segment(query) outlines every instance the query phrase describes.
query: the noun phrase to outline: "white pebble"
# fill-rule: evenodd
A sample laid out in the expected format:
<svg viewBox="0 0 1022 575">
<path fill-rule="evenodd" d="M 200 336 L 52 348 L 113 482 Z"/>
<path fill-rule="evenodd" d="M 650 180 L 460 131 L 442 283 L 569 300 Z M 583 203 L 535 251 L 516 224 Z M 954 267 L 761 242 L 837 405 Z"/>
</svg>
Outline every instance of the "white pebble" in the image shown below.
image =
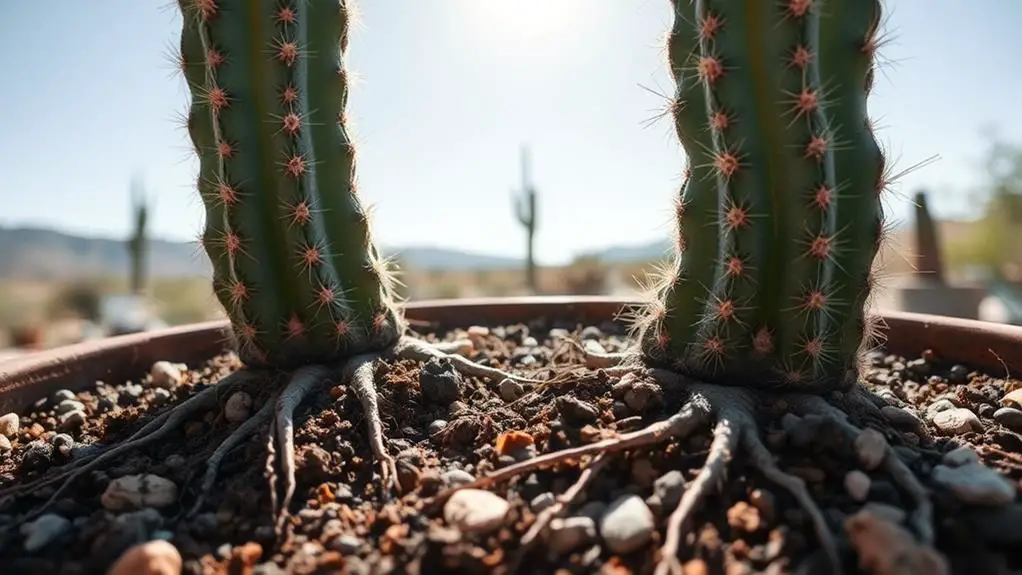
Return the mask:
<svg viewBox="0 0 1022 575">
<path fill-rule="evenodd" d="M 1015 499 L 1016 489 L 1013 483 L 994 470 L 979 463 L 970 463 L 957 467 L 949 467 L 945 465 L 936 465 L 931 474 L 931 478 L 934 483 L 951 491 L 961 502 L 969 505 L 990 506 L 1001 506 L 1009 504 Z"/>
<path fill-rule="evenodd" d="M 20 417 L 15 413 L 8 413 L 0 417 L 0 434 L 8 438 L 14 438 L 18 433 L 20 426 Z"/>
<path fill-rule="evenodd" d="M 857 470 L 853 470 L 845 475 L 844 482 L 844 486 L 846 491 L 851 498 L 856 501 L 865 501 L 868 496 L 871 483 L 870 477 L 861 471 Z"/>
<path fill-rule="evenodd" d="M 57 514 L 48 513 L 38 517 L 35 521 L 21 526 L 21 533 L 25 535 L 24 548 L 26 552 L 32 553 L 41 549 L 58 538 L 71 528 L 71 524 L 69 520 Z"/>
<path fill-rule="evenodd" d="M 854 448 L 860 463 L 868 470 L 874 469 L 880 465 L 886 456 L 887 450 L 887 442 L 885 437 L 879 432 L 871 428 L 866 428 L 859 433 L 854 442 Z"/>
<path fill-rule="evenodd" d="M 248 419 L 253 401 L 251 395 L 243 391 L 238 391 L 230 396 L 227 401 L 224 408 L 224 416 L 229 422 L 237 424 Z"/>
<path fill-rule="evenodd" d="M 583 345 L 585 351 L 589 354 L 597 355 L 601 355 L 606 354 L 606 350 L 598 341 L 594 340 L 586 340 Z"/>
<path fill-rule="evenodd" d="M 477 489 L 463 489 L 453 494 L 448 500 L 444 507 L 444 517 L 447 522 L 464 533 L 488 533 L 497 529 L 503 524 L 511 505 L 499 496 L 489 491 Z"/>
<path fill-rule="evenodd" d="M 0 435 L 0 453 L 6 453 L 12 450 L 12 445 L 9 439 L 4 435 Z"/>
<path fill-rule="evenodd" d="M 101 502 L 105 509 L 114 511 L 146 507 L 161 508 L 173 504 L 177 499 L 177 486 L 173 481 L 153 474 L 141 474 L 119 477 L 110 482 L 101 497 Z"/>
<path fill-rule="evenodd" d="M 595 541 L 597 536 L 595 521 L 591 517 L 583 516 L 577 516 L 566 518 L 555 518 L 549 523 L 548 547 L 554 554 L 565 554 L 585 544 Z"/>
<path fill-rule="evenodd" d="M 971 410 L 964 408 L 955 408 L 939 412 L 934 415 L 932 419 L 934 425 L 944 433 L 955 434 L 982 430 L 982 424 L 977 416 Z"/>
<path fill-rule="evenodd" d="M 644 546 L 649 540 L 655 528 L 654 517 L 651 511 L 641 497 L 634 495 L 625 495 L 614 501 L 600 519 L 600 533 L 608 549 L 613 553 L 624 554 L 634 551 Z"/>
<path fill-rule="evenodd" d="M 182 378 L 182 373 L 178 366 L 166 361 L 157 361 L 152 366 L 150 372 L 150 386 L 153 387 L 167 389 L 177 386 L 180 382 Z"/>
<path fill-rule="evenodd" d="M 968 446 L 963 446 L 954 449 L 944 454 L 942 458 L 943 463 L 951 467 L 959 467 L 967 464 L 980 462 L 980 458 L 975 450 Z"/>
</svg>

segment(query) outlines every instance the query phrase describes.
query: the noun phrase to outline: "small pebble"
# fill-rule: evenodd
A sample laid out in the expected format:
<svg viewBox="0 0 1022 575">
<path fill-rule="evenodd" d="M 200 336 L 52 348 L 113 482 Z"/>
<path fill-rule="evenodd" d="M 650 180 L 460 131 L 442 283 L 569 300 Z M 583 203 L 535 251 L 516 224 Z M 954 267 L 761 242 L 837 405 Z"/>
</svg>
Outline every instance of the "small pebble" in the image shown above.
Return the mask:
<svg viewBox="0 0 1022 575">
<path fill-rule="evenodd" d="M 1002 405 L 1009 407 L 1022 408 L 1022 386 L 1009 392 L 1004 395 L 1001 400 Z"/>
<path fill-rule="evenodd" d="M 964 408 L 955 408 L 938 412 L 933 416 L 932 421 L 935 427 L 947 434 L 959 434 L 971 431 L 978 431 L 982 430 L 982 424 L 977 416 L 971 410 Z"/>
<path fill-rule="evenodd" d="M 942 458 L 943 463 L 951 467 L 959 467 L 967 464 L 980 462 L 980 457 L 971 447 L 963 446 L 954 449 L 944 454 Z"/>
<path fill-rule="evenodd" d="M 48 513 L 39 517 L 35 520 L 21 527 L 21 533 L 25 535 L 24 548 L 26 552 L 33 553 L 41 549 L 57 539 L 71 528 L 71 521 L 57 514 Z"/>
<path fill-rule="evenodd" d="M 168 541 L 157 539 L 130 547 L 111 567 L 107 575 L 180 575 L 183 567 L 183 560 L 177 548 Z"/>
<path fill-rule="evenodd" d="M 70 435 L 61 433 L 56 435 L 52 438 L 51 443 L 64 457 L 68 456 L 74 448 L 74 440 Z"/>
<path fill-rule="evenodd" d="M 76 399 L 75 393 L 69 390 L 65 389 L 60 389 L 53 393 L 52 399 L 54 403 L 59 403 L 66 400 L 72 400 Z"/>
<path fill-rule="evenodd" d="M 1022 432 L 1022 411 L 1013 407 L 1002 407 L 993 412 L 993 418 L 997 423 L 1010 430 L 1018 432 Z"/>
<path fill-rule="evenodd" d="M 599 415 L 598 411 L 591 405 L 577 398 L 570 395 L 562 395 L 557 398 L 556 404 L 561 414 L 565 419 L 578 424 L 595 423 Z"/>
<path fill-rule="evenodd" d="M 475 477 L 470 473 L 461 469 L 452 469 L 445 472 L 442 477 L 444 483 L 450 486 L 458 486 L 470 483 L 475 480 Z"/>
<path fill-rule="evenodd" d="M 477 489 L 464 489 L 453 494 L 444 505 L 444 517 L 447 522 L 464 533 L 489 533 L 499 528 L 503 523 L 510 509 L 510 504 L 499 496 L 489 491 Z"/>
<path fill-rule="evenodd" d="M 240 423 L 248 419 L 251 409 L 253 401 L 251 395 L 243 391 L 238 391 L 229 397 L 224 407 L 224 417 L 230 422 L 235 424 Z"/>
<path fill-rule="evenodd" d="M 596 523 L 592 518 L 584 516 L 575 516 L 566 518 L 554 518 L 549 525 L 549 533 L 547 543 L 551 551 L 556 554 L 565 554 L 586 544 L 590 544 L 596 540 L 597 536 Z"/>
<path fill-rule="evenodd" d="M 595 339 L 590 339 L 584 341 L 583 347 L 586 353 L 590 354 L 599 355 L 603 355 L 607 353 L 605 348 Z"/>
<path fill-rule="evenodd" d="M 158 406 L 166 404 L 172 398 L 171 393 L 167 389 L 161 388 L 157 388 L 154 392 L 152 400 L 153 405 Z"/>
<path fill-rule="evenodd" d="M 154 474 L 140 474 L 121 477 L 111 480 L 100 499 L 104 508 L 114 511 L 147 507 L 161 508 L 173 504 L 177 499 L 177 485 L 172 481 Z"/>
<path fill-rule="evenodd" d="M 524 395 L 524 388 L 521 383 L 509 378 L 504 378 L 498 385 L 498 390 L 501 396 L 504 401 L 510 403 L 520 398 Z"/>
<path fill-rule="evenodd" d="M 904 409 L 889 405 L 880 408 L 881 414 L 893 425 L 905 429 L 913 430 L 920 429 L 923 423 L 916 415 Z"/>
<path fill-rule="evenodd" d="M 448 423 L 447 421 L 442 419 L 438 419 L 431 422 L 427 428 L 427 433 L 429 437 L 439 439 L 437 436 L 443 432 L 446 427 Z"/>
<path fill-rule="evenodd" d="M 949 399 L 943 398 L 935 401 L 927 407 L 927 415 L 930 420 L 937 414 L 941 412 L 955 409 L 958 407 Z"/>
<path fill-rule="evenodd" d="M 361 548 L 363 544 L 362 540 L 355 536 L 349 534 L 345 534 L 337 537 L 329 542 L 329 548 L 342 554 L 343 555 L 356 555 Z"/>
<path fill-rule="evenodd" d="M 901 524 L 907 517 L 907 512 L 903 509 L 889 504 L 878 502 L 868 502 L 862 507 L 862 511 L 868 512 L 895 524 Z"/>
<path fill-rule="evenodd" d="M 428 402 L 448 406 L 461 397 L 461 377 L 448 358 L 434 358 L 429 359 L 421 368 L 419 376 L 419 383 L 423 398 Z"/>
<path fill-rule="evenodd" d="M 845 475 L 844 480 L 844 486 L 847 493 L 853 500 L 861 502 L 866 500 L 868 496 L 871 483 L 870 477 L 860 470 L 852 470 Z"/>
<path fill-rule="evenodd" d="M 964 384 L 968 382 L 969 369 L 962 365 L 956 364 L 951 367 L 949 374 L 949 382 L 957 384 Z"/>
<path fill-rule="evenodd" d="M 583 340 L 599 340 L 603 335 L 601 331 L 598 327 L 594 326 L 587 326 L 581 331 L 580 338 Z"/>
<path fill-rule="evenodd" d="M 555 504 L 555 496 L 550 492 L 544 492 L 532 499 L 530 506 L 533 512 L 538 513 Z"/>
<path fill-rule="evenodd" d="M 645 545 L 650 539 L 655 528 L 654 517 L 651 511 L 641 497 L 634 495 L 624 495 L 613 502 L 600 519 L 599 530 L 608 549 L 613 553 L 624 554 L 637 550 Z"/>
<path fill-rule="evenodd" d="M 859 433 L 854 442 L 854 448 L 859 461 L 867 470 L 871 470 L 880 465 L 886 456 L 887 442 L 884 436 L 879 432 L 871 428 L 866 428 Z"/>
<path fill-rule="evenodd" d="M 654 483 L 653 492 L 655 496 L 659 499 L 664 508 L 669 509 L 674 509 L 677 505 L 685 489 L 685 480 L 683 474 L 677 470 L 672 470 L 659 477 Z"/>
<path fill-rule="evenodd" d="M 931 480 L 938 485 L 952 492 L 964 504 L 993 507 L 1006 505 L 1014 501 L 1016 492 L 1014 484 L 994 470 L 979 463 L 969 463 L 958 467 L 951 467 L 944 465 L 936 465 L 931 474 Z"/>
<path fill-rule="evenodd" d="M 85 423 L 86 419 L 86 414 L 80 410 L 76 410 L 65 413 L 60 418 L 60 428 L 62 429 L 69 430 L 76 429 Z"/>
<path fill-rule="evenodd" d="M 8 438 L 14 438 L 18 433 L 20 426 L 20 417 L 15 413 L 7 413 L 0 417 L 0 434 Z"/>
<path fill-rule="evenodd" d="M 22 468 L 29 471 L 36 471 L 45 468 L 51 464 L 53 455 L 53 448 L 50 443 L 40 440 L 36 440 L 27 444 L 25 448 L 22 460 Z"/>
<path fill-rule="evenodd" d="M 152 366 L 150 370 L 150 381 L 149 383 L 151 387 L 167 389 L 177 386 L 180 382 L 183 376 L 178 366 L 166 361 L 157 361 Z"/>
<path fill-rule="evenodd" d="M 84 411 L 85 407 L 83 403 L 74 399 L 66 399 L 57 404 L 55 410 L 58 415 L 62 415 L 72 411 Z"/>
</svg>

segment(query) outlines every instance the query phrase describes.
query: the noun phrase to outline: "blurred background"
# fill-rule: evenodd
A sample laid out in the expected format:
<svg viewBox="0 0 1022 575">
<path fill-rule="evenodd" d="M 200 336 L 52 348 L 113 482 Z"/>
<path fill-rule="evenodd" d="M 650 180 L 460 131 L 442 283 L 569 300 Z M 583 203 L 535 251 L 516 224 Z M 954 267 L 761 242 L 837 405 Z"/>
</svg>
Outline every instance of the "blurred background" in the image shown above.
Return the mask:
<svg viewBox="0 0 1022 575">
<path fill-rule="evenodd" d="M 539 294 L 634 294 L 653 264 L 669 255 L 672 207 L 686 159 L 663 112 L 673 85 L 666 69 L 663 39 L 672 18 L 667 0 L 429 0 L 362 0 L 360 25 L 352 34 L 349 66 L 358 76 L 348 105 L 358 141 L 360 192 L 373 209 L 375 238 L 402 270 L 405 296 L 412 299 Z M 0 51 L 5 75 L 0 96 L 0 347 L 8 354 L 112 334 L 218 318 L 205 255 L 193 241 L 203 222 L 202 206 L 193 187 L 197 164 L 181 121 L 189 96 L 173 62 L 181 18 L 169 0 L 0 2 Z M 873 305 L 1022 324 L 1022 117 L 1018 113 L 1022 65 L 1007 56 L 1021 51 L 1022 4 L 1014 0 L 954 1 L 902 0 L 888 3 L 884 57 L 869 109 L 900 178 L 886 199 L 891 235 L 878 263 L 885 286 Z"/>
</svg>

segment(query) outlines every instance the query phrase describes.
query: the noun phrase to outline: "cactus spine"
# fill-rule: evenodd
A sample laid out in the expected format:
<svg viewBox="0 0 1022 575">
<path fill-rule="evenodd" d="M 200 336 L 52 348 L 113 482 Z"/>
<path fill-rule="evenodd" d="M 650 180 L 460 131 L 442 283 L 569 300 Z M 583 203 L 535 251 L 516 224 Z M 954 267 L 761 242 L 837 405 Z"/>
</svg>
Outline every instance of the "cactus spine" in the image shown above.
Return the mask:
<svg viewBox="0 0 1022 575">
<path fill-rule="evenodd" d="M 536 191 L 531 182 L 529 171 L 528 152 L 523 146 L 521 153 L 521 165 L 522 187 L 521 192 L 513 196 L 513 205 L 516 216 L 520 224 L 525 228 L 527 236 L 526 272 L 529 289 L 534 293 L 538 293 L 538 283 L 536 273 L 536 267 L 534 255 L 534 243 L 537 220 Z"/>
<path fill-rule="evenodd" d="M 127 244 L 130 260 L 131 269 L 130 276 L 130 289 L 133 294 L 142 294 L 145 290 L 146 282 L 148 246 L 147 225 L 149 207 L 148 199 L 140 181 L 134 181 L 132 187 L 133 211 L 133 233 Z"/>
<path fill-rule="evenodd" d="M 668 45 L 670 67 L 678 88 L 672 109 L 676 130 L 690 162 L 677 207 L 678 238 L 677 255 L 638 329 L 646 358 L 712 382 L 808 390 L 844 389 L 855 383 L 859 352 L 869 328 L 864 309 L 871 285 L 871 266 L 880 244 L 883 215 L 879 195 L 884 186 L 884 156 L 873 137 L 866 111 L 881 12 L 879 0 L 794 0 L 751 2 L 723 0 L 671 0 L 676 14 Z"/>
<path fill-rule="evenodd" d="M 285 368 L 309 363 L 328 362 L 360 352 L 385 348 L 399 339 L 403 325 L 394 302 L 391 277 L 372 240 L 368 216 L 356 192 L 355 155 L 345 115 L 348 87 L 345 65 L 349 22 L 348 1 L 253 0 L 230 2 L 222 0 L 180 0 L 184 20 L 181 41 L 182 64 L 192 97 L 188 129 L 200 159 L 199 190 L 207 213 L 202 243 L 214 267 L 214 288 L 231 321 L 243 362 Z"/>
</svg>

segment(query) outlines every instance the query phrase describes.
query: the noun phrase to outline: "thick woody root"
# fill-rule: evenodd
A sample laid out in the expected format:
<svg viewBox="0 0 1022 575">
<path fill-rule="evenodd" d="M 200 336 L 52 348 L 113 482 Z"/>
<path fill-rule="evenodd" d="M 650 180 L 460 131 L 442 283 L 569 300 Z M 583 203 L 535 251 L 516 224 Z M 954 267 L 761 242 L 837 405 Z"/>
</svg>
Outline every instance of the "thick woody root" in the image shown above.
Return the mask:
<svg viewBox="0 0 1022 575">
<path fill-rule="evenodd" d="M 407 336 L 401 338 L 394 347 L 392 353 L 399 358 L 426 362 L 433 358 L 448 359 L 453 367 L 463 375 L 478 377 L 497 383 L 505 379 L 509 379 L 522 383 L 544 383 L 544 381 L 529 378 L 512 374 L 499 369 L 481 365 L 466 358 L 458 353 L 472 344 L 466 341 L 458 341 L 446 343 L 429 343 Z"/>
<path fill-rule="evenodd" d="M 768 396 L 751 389 L 686 382 L 677 374 L 653 369 L 653 374 L 663 386 L 676 387 L 680 384 L 691 395 L 680 411 L 665 420 L 657 422 L 643 429 L 594 443 L 550 453 L 500 469 L 471 483 L 441 493 L 436 500 L 442 501 L 455 491 L 466 488 L 485 488 L 543 468 L 582 462 L 583 458 L 592 458 L 575 484 L 559 498 L 557 504 L 540 514 L 523 539 L 522 555 L 548 525 L 551 520 L 577 499 L 606 462 L 609 453 L 649 446 L 671 439 L 680 439 L 715 420 L 712 440 L 706 461 L 667 520 L 667 529 L 656 570 L 657 575 L 682 574 L 682 566 L 678 554 L 693 517 L 703 501 L 723 484 L 730 461 L 737 455 L 765 478 L 790 494 L 808 515 L 821 549 L 830 563 L 833 573 L 839 573 L 841 568 L 836 538 L 830 531 L 820 507 L 812 498 L 803 480 L 780 469 L 760 437 L 760 430 L 755 418 L 757 408 Z M 911 496 L 916 507 L 912 515 L 912 523 L 922 544 L 933 545 L 932 510 L 925 488 L 889 446 L 878 466 L 888 472 L 896 484 Z M 784 394 L 776 396 L 802 415 L 814 415 L 834 421 L 845 436 L 846 444 L 852 446 L 863 431 L 849 422 L 846 414 L 820 397 L 795 394 Z M 865 391 L 857 391 L 849 397 L 862 409 L 870 412 L 878 408 Z"/>
</svg>

